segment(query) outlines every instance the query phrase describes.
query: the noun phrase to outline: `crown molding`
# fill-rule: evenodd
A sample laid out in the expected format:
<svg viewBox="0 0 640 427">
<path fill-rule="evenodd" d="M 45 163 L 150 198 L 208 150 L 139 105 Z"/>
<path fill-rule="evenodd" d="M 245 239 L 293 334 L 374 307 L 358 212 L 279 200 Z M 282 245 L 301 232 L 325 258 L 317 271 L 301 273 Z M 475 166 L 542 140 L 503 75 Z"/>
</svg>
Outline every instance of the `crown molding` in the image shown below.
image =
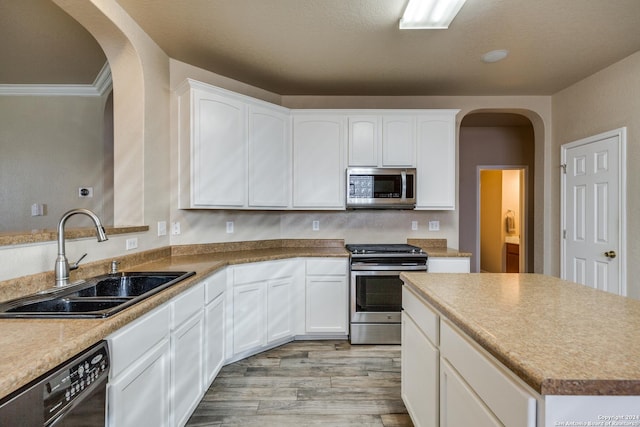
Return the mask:
<svg viewBox="0 0 640 427">
<path fill-rule="evenodd" d="M 92 84 L 81 85 L 67 84 L 52 85 L 36 84 L 26 84 L 22 85 L 6 84 L 0 84 L 0 96 L 102 96 L 110 91 L 112 87 L 112 78 L 110 68 L 107 61 L 100 71 Z"/>
</svg>

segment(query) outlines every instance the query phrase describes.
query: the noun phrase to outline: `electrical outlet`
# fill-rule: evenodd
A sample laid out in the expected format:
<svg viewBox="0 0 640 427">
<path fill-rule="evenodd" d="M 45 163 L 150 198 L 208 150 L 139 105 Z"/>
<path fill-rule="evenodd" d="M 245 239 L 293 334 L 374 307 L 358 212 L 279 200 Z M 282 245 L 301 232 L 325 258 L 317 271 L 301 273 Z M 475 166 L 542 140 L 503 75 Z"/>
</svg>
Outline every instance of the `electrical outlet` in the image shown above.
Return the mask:
<svg viewBox="0 0 640 427">
<path fill-rule="evenodd" d="M 226 232 L 230 234 L 233 233 L 234 233 L 234 221 L 227 221 L 226 224 Z"/>
<path fill-rule="evenodd" d="M 440 224 L 438 220 L 432 220 L 434 221 L 429 221 L 429 231 L 439 231 L 440 229 Z"/>
<path fill-rule="evenodd" d="M 415 220 L 411 222 L 411 230 L 416 231 L 418 230 L 418 221 L 415 221 Z"/>
<path fill-rule="evenodd" d="M 78 197 L 81 198 L 92 198 L 93 196 L 93 187 L 79 187 L 78 192 Z"/>
<path fill-rule="evenodd" d="M 135 238 L 130 238 L 126 239 L 126 250 L 130 250 L 135 249 L 138 247 L 138 239 L 134 237 Z"/>
<path fill-rule="evenodd" d="M 157 235 L 160 236 L 165 236 L 167 233 L 167 225 L 166 221 L 158 221 L 157 226 Z"/>
<path fill-rule="evenodd" d="M 312 230 L 315 231 L 319 231 L 320 227 L 320 225 L 319 220 L 313 220 L 312 223 Z"/>
<path fill-rule="evenodd" d="M 171 227 L 171 234 L 174 235 L 178 235 L 181 233 L 180 222 L 172 222 Z"/>
</svg>

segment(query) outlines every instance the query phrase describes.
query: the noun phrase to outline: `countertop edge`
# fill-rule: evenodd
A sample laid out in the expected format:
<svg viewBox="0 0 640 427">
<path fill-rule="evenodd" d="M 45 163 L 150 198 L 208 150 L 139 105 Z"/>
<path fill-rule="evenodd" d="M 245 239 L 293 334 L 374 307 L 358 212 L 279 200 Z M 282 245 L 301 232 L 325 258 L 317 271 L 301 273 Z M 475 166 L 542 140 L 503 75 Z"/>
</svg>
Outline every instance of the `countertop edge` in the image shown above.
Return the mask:
<svg viewBox="0 0 640 427">
<path fill-rule="evenodd" d="M 497 343 L 492 335 L 481 326 L 463 317 L 451 306 L 431 295 L 415 284 L 409 278 L 404 277 L 405 284 L 436 309 L 439 313 L 453 324 L 536 392 L 542 396 L 549 395 L 590 395 L 631 396 L 640 395 L 640 381 L 635 380 L 615 379 L 608 380 L 604 379 L 562 379 L 546 378 L 540 370 L 522 362 L 518 354 L 503 348 Z"/>
</svg>

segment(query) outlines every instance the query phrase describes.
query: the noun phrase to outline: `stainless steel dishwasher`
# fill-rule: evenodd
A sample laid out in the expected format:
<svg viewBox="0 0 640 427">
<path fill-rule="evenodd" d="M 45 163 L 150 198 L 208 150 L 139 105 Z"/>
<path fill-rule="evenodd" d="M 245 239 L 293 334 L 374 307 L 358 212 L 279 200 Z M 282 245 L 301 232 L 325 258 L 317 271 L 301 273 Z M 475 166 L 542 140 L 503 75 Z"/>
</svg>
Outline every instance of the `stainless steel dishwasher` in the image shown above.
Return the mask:
<svg viewBox="0 0 640 427">
<path fill-rule="evenodd" d="M 100 342 L 28 384 L 0 401 L 0 426 L 18 426 L 22 427 L 41 426 L 77 426 L 90 427 L 97 426 L 104 427 L 106 418 L 106 385 L 110 366 L 106 342 Z"/>
</svg>

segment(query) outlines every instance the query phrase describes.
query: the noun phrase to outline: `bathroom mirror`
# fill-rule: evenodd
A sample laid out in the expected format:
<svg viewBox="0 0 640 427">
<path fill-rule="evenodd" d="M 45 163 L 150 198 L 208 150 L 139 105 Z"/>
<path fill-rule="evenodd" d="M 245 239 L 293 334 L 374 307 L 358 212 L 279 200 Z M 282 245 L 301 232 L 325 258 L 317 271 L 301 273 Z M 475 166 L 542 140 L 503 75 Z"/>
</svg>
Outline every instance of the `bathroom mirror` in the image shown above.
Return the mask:
<svg viewBox="0 0 640 427">
<path fill-rule="evenodd" d="M 93 36 L 54 3 L 49 0 L 0 0 L 0 55 L 4 64 L 0 68 L 0 233 L 54 229 L 63 213 L 72 208 L 82 207 L 93 210 L 105 225 L 113 225 L 113 106 L 110 71 L 105 54 Z M 82 227 L 90 225 L 84 217 L 69 220 L 70 227 Z"/>
</svg>

